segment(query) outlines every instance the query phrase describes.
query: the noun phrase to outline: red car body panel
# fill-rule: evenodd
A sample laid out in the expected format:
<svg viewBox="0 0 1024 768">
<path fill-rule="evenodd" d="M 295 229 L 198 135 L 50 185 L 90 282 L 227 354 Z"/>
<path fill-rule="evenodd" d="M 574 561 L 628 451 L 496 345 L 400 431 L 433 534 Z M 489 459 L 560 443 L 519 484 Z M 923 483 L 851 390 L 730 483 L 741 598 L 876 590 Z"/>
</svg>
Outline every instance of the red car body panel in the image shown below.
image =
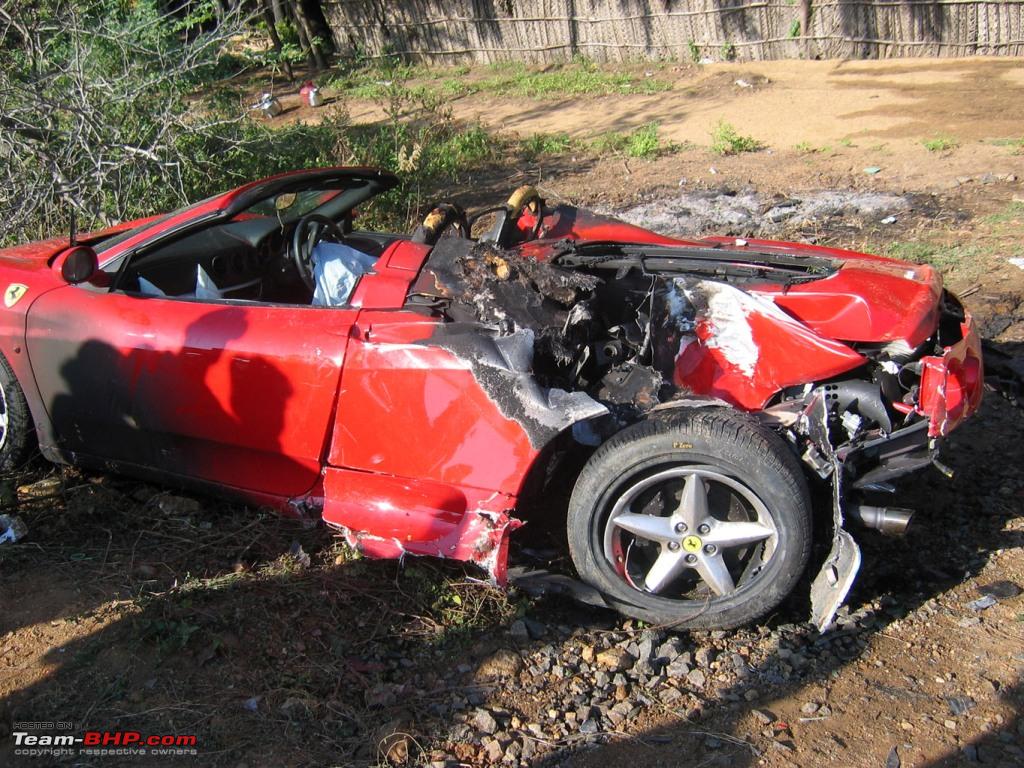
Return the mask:
<svg viewBox="0 0 1024 768">
<path fill-rule="evenodd" d="M 26 346 L 40 394 L 52 423 L 61 425 L 60 450 L 163 468 L 172 473 L 235 488 L 290 497 L 308 492 L 319 478 L 345 352 L 356 311 L 308 307 L 283 308 L 257 304 L 214 306 L 199 302 L 98 292 L 66 285 L 41 296 L 33 306 L 27 323 Z"/>
<path fill-rule="evenodd" d="M 358 333 L 350 345 L 338 400 L 338 419 L 328 459 L 330 465 L 424 480 L 512 496 L 519 493 L 522 480 L 537 454 L 521 424 L 503 415 L 474 377 L 467 364 L 448 351 L 420 343 L 428 340 L 440 323 L 412 313 L 362 313 Z"/>
<path fill-rule="evenodd" d="M 747 411 L 762 408 L 771 397 L 786 387 L 829 378 L 867 362 L 862 356 L 845 344 L 821 336 L 777 309 L 771 302 L 759 301 L 757 297 L 722 284 L 715 284 L 718 290 L 712 301 L 722 304 L 697 322 L 693 340 L 683 345 L 677 357 L 674 374 L 675 382 L 697 394 L 714 396 Z"/>
<path fill-rule="evenodd" d="M 918 411 L 929 418 L 929 436 L 943 438 L 979 407 L 983 391 L 983 371 L 980 339 L 975 329 L 972 317 L 968 314 L 961 326 L 962 340 L 945 348 L 943 355 L 922 357 L 923 371 Z"/>
<path fill-rule="evenodd" d="M 344 530 L 348 543 L 371 557 L 400 558 L 407 554 L 434 556 L 472 562 L 488 571 L 498 583 L 504 583 L 507 575 L 507 534 L 522 524 L 508 514 L 515 506 L 515 497 L 448 484 L 328 468 L 325 475 L 325 500 L 322 518 L 329 524 Z"/>
<path fill-rule="evenodd" d="M 407 294 L 432 249 L 401 239 L 385 249 L 372 273 L 361 278 L 347 308 L 150 298 L 65 283 L 45 265 L 67 244 L 55 239 L 0 251 L 0 289 L 17 282 L 27 286 L 25 297 L 0 315 L 0 346 L 27 394 L 44 454 L 55 459 L 89 458 L 111 466 L 154 469 L 169 477 L 191 478 L 294 513 L 311 504 L 368 554 L 379 556 L 436 555 L 475 562 L 503 581 L 508 533 L 520 523 L 512 517 L 527 477 L 543 449 L 484 389 L 465 360 L 430 341 L 444 321 L 405 308 Z M 841 265 L 831 276 L 786 287 L 768 282 L 743 291 L 725 286 L 725 315 L 711 311 L 699 319 L 675 360 L 675 382 L 694 393 L 719 398 L 745 410 L 759 410 L 784 388 L 828 378 L 861 367 L 867 360 L 851 343 L 920 345 L 935 330 L 941 286 L 933 269 L 841 250 L 797 244 L 727 238 L 693 241 L 672 239 L 602 216 L 560 207 L 546 217 L 539 231 L 545 240 L 526 244 L 520 252 L 542 260 L 551 258 L 559 238 L 753 250 L 827 256 Z M 919 412 L 930 420 L 930 435 L 943 437 L 977 407 L 981 396 L 980 345 L 969 316 L 963 324 L 963 339 L 938 356 L 924 357 Z M 103 255 L 106 261 L 174 230 L 216 215 L 273 180 L 262 180 L 221 195 L 161 221 L 146 219 L 142 230 Z M 517 223 L 524 239 L 536 223 L 525 213 Z M 302 172 L 274 178 L 302 181 Z M 722 342 L 730 330 L 742 338 Z"/>
</svg>

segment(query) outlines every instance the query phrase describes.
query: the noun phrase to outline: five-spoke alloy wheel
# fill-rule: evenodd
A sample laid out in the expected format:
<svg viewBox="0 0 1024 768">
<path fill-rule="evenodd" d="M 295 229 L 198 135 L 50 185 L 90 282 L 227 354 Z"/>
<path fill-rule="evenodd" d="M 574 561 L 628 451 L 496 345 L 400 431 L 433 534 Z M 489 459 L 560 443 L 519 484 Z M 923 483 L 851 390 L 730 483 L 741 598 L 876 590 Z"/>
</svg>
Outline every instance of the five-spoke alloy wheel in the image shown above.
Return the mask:
<svg viewBox="0 0 1024 768">
<path fill-rule="evenodd" d="M 625 614 L 660 624 L 698 628 L 727 628 L 750 622 L 775 607 L 793 589 L 807 562 L 811 540 L 809 495 L 797 460 L 780 438 L 746 415 L 720 408 L 703 408 L 634 424 L 605 443 L 592 457 L 578 479 L 570 505 L 568 527 L 570 551 L 581 577 L 603 593 L 608 601 Z"/>
</svg>

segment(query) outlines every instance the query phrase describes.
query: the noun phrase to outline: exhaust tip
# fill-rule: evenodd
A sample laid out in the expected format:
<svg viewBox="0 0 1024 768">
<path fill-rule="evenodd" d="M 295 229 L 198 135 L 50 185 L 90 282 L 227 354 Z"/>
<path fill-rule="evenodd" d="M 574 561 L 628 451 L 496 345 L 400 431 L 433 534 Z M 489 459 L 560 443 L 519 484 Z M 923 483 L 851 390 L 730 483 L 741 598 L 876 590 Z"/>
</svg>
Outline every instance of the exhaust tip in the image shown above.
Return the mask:
<svg viewBox="0 0 1024 768">
<path fill-rule="evenodd" d="M 849 517 L 865 527 L 880 531 L 883 535 L 896 536 L 903 536 L 907 531 L 913 518 L 914 511 L 909 509 L 894 507 L 881 507 L 857 504 L 851 504 L 847 510 Z"/>
</svg>

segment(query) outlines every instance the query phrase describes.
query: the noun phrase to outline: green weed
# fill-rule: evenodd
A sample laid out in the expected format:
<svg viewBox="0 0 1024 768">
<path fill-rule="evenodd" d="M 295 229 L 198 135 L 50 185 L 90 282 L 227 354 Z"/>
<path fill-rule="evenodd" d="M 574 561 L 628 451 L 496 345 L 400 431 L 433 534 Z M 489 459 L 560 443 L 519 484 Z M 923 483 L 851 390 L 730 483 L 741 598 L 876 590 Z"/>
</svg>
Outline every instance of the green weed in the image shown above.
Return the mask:
<svg viewBox="0 0 1024 768">
<path fill-rule="evenodd" d="M 930 152 L 936 152 L 949 151 L 958 147 L 959 143 L 954 139 L 950 137 L 943 137 L 942 136 L 922 141 L 923 146 Z"/>
<path fill-rule="evenodd" d="M 712 141 L 711 148 L 716 154 L 727 155 L 758 151 L 763 145 L 757 140 L 752 137 L 740 135 L 733 125 L 721 119 L 713 129 L 711 135 Z"/>
<path fill-rule="evenodd" d="M 556 155 L 568 152 L 573 145 L 572 140 L 567 133 L 536 133 L 522 140 L 520 147 L 522 155 L 529 161 L 545 155 Z"/>
</svg>

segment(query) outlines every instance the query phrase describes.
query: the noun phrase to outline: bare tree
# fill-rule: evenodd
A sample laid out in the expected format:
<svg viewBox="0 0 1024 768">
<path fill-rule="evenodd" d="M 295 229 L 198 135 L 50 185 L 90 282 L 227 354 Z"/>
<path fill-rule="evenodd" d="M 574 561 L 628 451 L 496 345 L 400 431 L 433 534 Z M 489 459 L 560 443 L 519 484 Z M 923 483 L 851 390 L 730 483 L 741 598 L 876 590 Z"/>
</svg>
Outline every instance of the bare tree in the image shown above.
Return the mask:
<svg viewBox="0 0 1024 768">
<path fill-rule="evenodd" d="M 213 11 L 212 3 L 186 3 L 185 14 L 171 15 L 144 4 L 121 4 L 96 0 L 86 2 L 9 0 L 0 6 L 0 166 L 0 208 L 3 222 L 0 240 L 11 241 L 48 234 L 66 226 L 72 208 L 87 226 L 133 218 L 186 200 L 186 170 L 195 173 L 191 158 L 182 156 L 182 145 L 241 117 L 238 109 L 233 117 L 218 117 L 206 109 L 191 107 L 194 90 L 223 54 L 229 39 L 243 29 L 248 17 L 239 4 L 226 8 L 218 5 L 215 24 L 203 15 Z"/>
</svg>

